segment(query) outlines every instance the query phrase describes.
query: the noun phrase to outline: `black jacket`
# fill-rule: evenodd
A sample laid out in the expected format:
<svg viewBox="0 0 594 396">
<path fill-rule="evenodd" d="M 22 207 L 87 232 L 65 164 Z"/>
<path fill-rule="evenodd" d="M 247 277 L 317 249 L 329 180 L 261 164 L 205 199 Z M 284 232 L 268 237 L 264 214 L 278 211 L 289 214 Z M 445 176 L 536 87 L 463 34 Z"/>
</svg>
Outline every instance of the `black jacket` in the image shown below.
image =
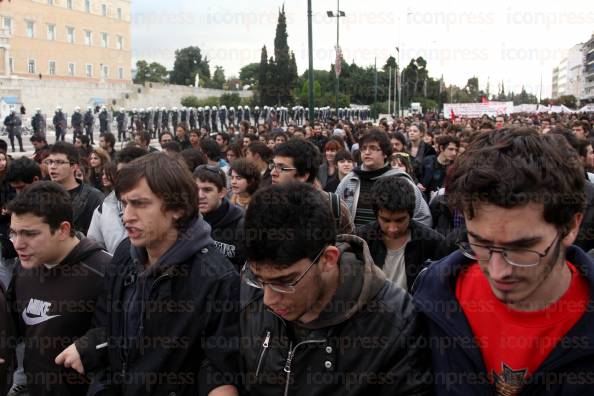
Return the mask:
<svg viewBox="0 0 594 396">
<path fill-rule="evenodd" d="M 4 363 L 0 364 L 0 395 L 6 395 L 10 388 L 12 383 L 12 372 L 14 369 L 15 358 L 14 353 L 16 344 L 15 339 L 15 335 L 13 323 L 8 312 L 8 308 L 5 296 L 5 291 L 2 282 L 0 282 L 0 358 L 4 359 Z"/>
<path fill-rule="evenodd" d="M 96 346 L 108 342 L 108 347 L 97 350 L 91 347 L 81 356 L 85 369 L 96 374 L 92 390 L 104 389 L 100 394 L 133 396 L 164 395 L 204 395 L 217 386 L 234 383 L 237 379 L 238 351 L 238 322 L 239 276 L 230 263 L 217 251 L 210 236 L 210 227 L 199 217 L 192 224 L 156 263 L 145 269 L 146 249 L 135 248 L 127 238 L 117 248 L 106 278 L 106 292 L 100 303 L 109 314 L 95 316 L 96 330 L 81 343 Z"/>
<path fill-rule="evenodd" d="M 230 260 L 238 270 L 242 267 L 245 261 L 245 256 L 241 251 L 241 228 L 244 215 L 244 211 L 237 206 L 230 203 L 226 197 L 218 208 L 210 213 L 204 215 L 204 219 L 211 227 L 211 236 L 220 252 Z"/>
<path fill-rule="evenodd" d="M 405 264 L 408 290 L 410 291 L 417 276 L 426 265 L 428 260 L 434 260 L 441 259 L 450 252 L 445 251 L 444 241 L 444 237 L 430 228 L 416 221 L 411 220 L 410 225 L 411 238 L 405 248 Z M 374 262 L 380 269 L 384 267 L 387 250 L 382 238 L 382 233 L 377 220 L 364 226 L 357 228 L 356 234 L 367 242 Z"/>
<path fill-rule="evenodd" d="M 242 341 L 242 359 L 246 390 L 250 395 L 290 395 L 325 396 L 332 395 L 367 396 L 428 395 L 431 387 L 426 380 L 429 373 L 428 352 L 422 344 L 421 325 L 409 294 L 385 279 L 384 274 L 374 265 L 365 242 L 356 236 L 340 235 L 337 246 L 340 250 L 340 285 L 331 301 L 315 321 L 298 326 L 277 316 L 264 305 L 261 290 L 242 284 L 242 311 L 240 321 Z"/>
<path fill-rule="evenodd" d="M 587 181 L 585 183 L 585 190 L 587 198 L 587 205 L 577 238 L 575 244 L 587 252 L 594 249 L 594 184 Z"/>
<path fill-rule="evenodd" d="M 85 395 L 90 381 L 74 371 L 55 364 L 54 359 L 61 352 L 90 329 L 96 306 L 97 299 L 101 293 L 105 269 L 112 257 L 97 243 L 77 233 L 80 241 L 60 264 L 50 269 L 44 266 L 26 270 L 20 266 L 16 269 L 8 294 L 14 322 L 17 326 L 18 334 L 25 340 L 24 369 L 29 379 L 30 395 Z"/>
<path fill-rule="evenodd" d="M 81 232 L 86 235 L 91 222 L 94 210 L 102 203 L 105 196 L 101 191 L 85 183 L 81 183 L 77 188 L 69 191 L 73 203 L 74 225 L 75 230 Z"/>
<path fill-rule="evenodd" d="M 492 396 L 500 395 L 488 379 L 488 374 L 475 336 L 455 295 L 457 278 L 462 270 L 473 262 L 457 251 L 444 259 L 431 265 L 420 275 L 414 290 L 414 301 L 426 318 L 425 322 L 428 330 L 429 343 L 436 346 L 431 349 L 435 389 L 433 394 L 441 396 L 465 396 L 469 395 Z M 594 302 L 594 265 L 591 258 L 574 245 L 567 250 L 566 257 L 588 281 L 590 294 L 586 311 L 579 321 L 562 338 L 518 394 L 518 396 L 545 396 L 552 395 L 561 396 L 594 395 L 594 314 L 591 308 Z M 551 339 L 545 336 L 540 340 Z M 479 338 L 483 345 L 486 341 Z M 495 327 L 501 324 L 493 323 Z"/>
</svg>

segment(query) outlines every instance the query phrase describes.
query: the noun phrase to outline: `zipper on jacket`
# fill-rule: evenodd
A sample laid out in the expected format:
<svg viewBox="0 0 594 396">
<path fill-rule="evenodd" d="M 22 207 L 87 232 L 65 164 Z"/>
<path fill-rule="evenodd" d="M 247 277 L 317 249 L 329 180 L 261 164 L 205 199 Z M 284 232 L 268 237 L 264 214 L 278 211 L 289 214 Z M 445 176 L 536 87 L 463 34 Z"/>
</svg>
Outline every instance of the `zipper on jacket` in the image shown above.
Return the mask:
<svg viewBox="0 0 594 396">
<path fill-rule="evenodd" d="M 288 393 L 291 373 L 292 365 L 293 357 L 294 359 L 296 349 L 301 346 L 307 344 L 320 343 L 324 343 L 327 341 L 324 339 L 317 340 L 309 340 L 303 341 L 295 345 L 295 347 L 292 346 L 293 344 L 291 340 L 289 347 L 289 351 L 285 365 L 284 370 L 287 373 L 286 378 L 286 382 L 285 387 L 284 396 L 288 396 Z"/>
<path fill-rule="evenodd" d="M 269 346 L 269 344 L 271 333 L 270 331 L 267 331 L 264 341 L 262 345 L 262 349 L 258 362 L 256 373 L 255 372 L 256 379 L 258 378 L 263 360 Z"/>
</svg>

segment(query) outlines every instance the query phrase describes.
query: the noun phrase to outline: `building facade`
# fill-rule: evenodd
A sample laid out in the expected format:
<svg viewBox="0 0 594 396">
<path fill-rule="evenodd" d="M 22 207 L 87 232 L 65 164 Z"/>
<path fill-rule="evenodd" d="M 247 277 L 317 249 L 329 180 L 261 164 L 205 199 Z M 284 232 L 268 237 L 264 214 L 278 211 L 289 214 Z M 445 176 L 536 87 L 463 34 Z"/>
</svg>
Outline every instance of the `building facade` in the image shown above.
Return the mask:
<svg viewBox="0 0 594 396">
<path fill-rule="evenodd" d="M 122 83 L 131 81 L 131 0 L 19 0 L 0 3 L 0 76 L 74 81 Z"/>
<path fill-rule="evenodd" d="M 594 33 L 589 41 L 583 45 L 583 67 L 584 81 L 583 86 L 582 95 L 581 99 L 585 102 L 591 103 L 594 102 Z"/>
<path fill-rule="evenodd" d="M 561 61 L 553 70 L 552 91 L 552 98 L 557 100 L 560 96 L 571 95 L 580 98 L 582 92 L 583 80 L 583 43 L 579 43 L 568 50 L 565 57 Z"/>
</svg>

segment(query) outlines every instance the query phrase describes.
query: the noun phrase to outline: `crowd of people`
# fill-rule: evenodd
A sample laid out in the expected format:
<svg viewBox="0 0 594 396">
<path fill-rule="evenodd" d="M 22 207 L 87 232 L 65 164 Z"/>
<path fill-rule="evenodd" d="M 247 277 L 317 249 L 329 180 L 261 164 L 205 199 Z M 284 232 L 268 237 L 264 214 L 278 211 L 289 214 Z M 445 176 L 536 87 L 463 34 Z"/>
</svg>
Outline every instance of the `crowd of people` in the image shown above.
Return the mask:
<svg viewBox="0 0 594 396">
<path fill-rule="evenodd" d="M 546 114 L 448 119 L 432 114 L 381 120 L 376 123 L 355 113 L 321 114 L 311 123 L 274 111 L 263 118 L 250 116 L 225 124 L 224 131 L 181 118 L 164 128 L 138 123 L 118 136 L 102 128 L 97 146 L 84 131 L 84 116 L 78 108 L 72 144 L 63 140 L 67 126 L 59 116 L 55 143 L 49 145 L 45 134 L 38 131 L 30 138 L 36 152 L 30 157 L 10 158 L 8 144 L 0 139 L 0 246 L 0 394 L 44 395 L 356 395 L 549 394 L 594 395 L 594 291 L 594 161 L 593 114 Z"/>
</svg>

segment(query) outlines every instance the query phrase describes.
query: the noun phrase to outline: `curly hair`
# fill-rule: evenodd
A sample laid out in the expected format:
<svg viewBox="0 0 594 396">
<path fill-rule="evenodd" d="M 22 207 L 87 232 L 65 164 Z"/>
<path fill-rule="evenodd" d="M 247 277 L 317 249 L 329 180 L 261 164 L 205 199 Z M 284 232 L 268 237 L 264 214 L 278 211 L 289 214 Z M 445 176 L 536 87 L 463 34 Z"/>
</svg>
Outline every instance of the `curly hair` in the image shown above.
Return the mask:
<svg viewBox="0 0 594 396">
<path fill-rule="evenodd" d="M 247 180 L 248 185 L 246 191 L 250 195 L 254 194 L 260 186 L 261 174 L 257 167 L 250 161 L 244 158 L 241 158 L 236 160 L 230 165 L 230 169 L 228 173 L 230 177 L 233 171 L 239 176 Z"/>
</svg>

